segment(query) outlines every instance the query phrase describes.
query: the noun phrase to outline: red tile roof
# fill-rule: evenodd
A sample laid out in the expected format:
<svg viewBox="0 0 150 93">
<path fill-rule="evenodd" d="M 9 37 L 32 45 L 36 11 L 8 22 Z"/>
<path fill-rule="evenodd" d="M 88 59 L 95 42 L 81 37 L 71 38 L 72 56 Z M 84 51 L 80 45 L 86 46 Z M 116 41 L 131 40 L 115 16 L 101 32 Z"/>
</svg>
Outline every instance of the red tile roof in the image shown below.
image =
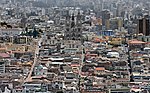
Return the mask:
<svg viewBox="0 0 150 93">
<path fill-rule="evenodd" d="M 129 43 L 130 44 L 145 44 L 145 42 L 136 40 L 137 39 L 132 39 L 134 40 L 130 40 Z"/>
<path fill-rule="evenodd" d="M 96 68 L 95 69 L 95 70 L 100 71 L 105 70 L 105 68 L 103 67 L 98 67 Z"/>
<path fill-rule="evenodd" d="M 10 55 L 6 53 L 0 53 L 0 57 L 5 58 L 10 58 Z"/>
<path fill-rule="evenodd" d="M 71 64 L 71 67 L 77 67 L 81 65 L 78 64 Z"/>
</svg>

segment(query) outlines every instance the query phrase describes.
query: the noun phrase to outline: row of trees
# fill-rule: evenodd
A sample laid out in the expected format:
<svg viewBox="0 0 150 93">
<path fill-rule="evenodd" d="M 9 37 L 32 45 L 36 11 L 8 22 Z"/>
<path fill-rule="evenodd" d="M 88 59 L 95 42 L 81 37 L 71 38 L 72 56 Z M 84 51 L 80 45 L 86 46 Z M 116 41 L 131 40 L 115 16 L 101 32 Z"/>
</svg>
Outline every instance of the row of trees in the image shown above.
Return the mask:
<svg viewBox="0 0 150 93">
<path fill-rule="evenodd" d="M 8 28 L 11 28 L 12 30 L 12 26 L 8 24 L 5 22 L 0 22 L 0 26 Z"/>
<path fill-rule="evenodd" d="M 24 32 L 21 33 L 21 35 L 28 36 L 33 36 L 33 38 L 39 37 L 42 32 L 43 34 L 43 32 L 40 28 L 38 31 L 35 27 L 33 30 L 29 31 L 28 32 L 28 28 L 26 27 Z"/>
</svg>

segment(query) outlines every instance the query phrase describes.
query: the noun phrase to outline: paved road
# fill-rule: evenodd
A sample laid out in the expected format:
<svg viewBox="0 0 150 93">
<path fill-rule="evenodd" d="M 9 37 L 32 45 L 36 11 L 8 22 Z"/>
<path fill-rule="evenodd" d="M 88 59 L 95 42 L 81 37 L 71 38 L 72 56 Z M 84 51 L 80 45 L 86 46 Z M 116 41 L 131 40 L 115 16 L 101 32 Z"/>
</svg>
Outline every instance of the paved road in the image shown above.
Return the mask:
<svg viewBox="0 0 150 93">
<path fill-rule="evenodd" d="M 40 50 L 39 45 L 41 45 L 41 41 L 42 43 L 44 36 L 45 38 L 45 34 L 43 35 L 42 35 L 38 42 L 38 44 L 36 46 L 34 58 L 34 61 L 30 71 L 27 78 L 26 77 L 26 81 L 29 81 L 31 77 L 32 73 L 37 62 L 38 56 L 37 56 L 39 53 L 39 48 Z"/>
<path fill-rule="evenodd" d="M 83 62 L 85 55 L 83 50 L 84 48 L 83 44 L 82 47 L 82 53 L 81 57 L 82 61 L 81 60 L 79 71 L 79 91 L 81 91 L 80 87 L 82 86 L 80 86 L 81 82 L 80 80 L 82 75 L 81 76 L 82 70 Z"/>
</svg>

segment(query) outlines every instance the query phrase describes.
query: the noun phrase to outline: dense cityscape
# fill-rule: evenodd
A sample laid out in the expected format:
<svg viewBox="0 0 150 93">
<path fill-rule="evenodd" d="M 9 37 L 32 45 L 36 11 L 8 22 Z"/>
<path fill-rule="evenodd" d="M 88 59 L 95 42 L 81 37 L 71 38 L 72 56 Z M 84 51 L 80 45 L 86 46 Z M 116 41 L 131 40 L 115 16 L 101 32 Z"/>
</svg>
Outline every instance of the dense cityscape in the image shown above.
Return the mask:
<svg viewBox="0 0 150 93">
<path fill-rule="evenodd" d="M 149 93 L 150 91 L 150 0 L 0 0 L 0 93 Z"/>
</svg>

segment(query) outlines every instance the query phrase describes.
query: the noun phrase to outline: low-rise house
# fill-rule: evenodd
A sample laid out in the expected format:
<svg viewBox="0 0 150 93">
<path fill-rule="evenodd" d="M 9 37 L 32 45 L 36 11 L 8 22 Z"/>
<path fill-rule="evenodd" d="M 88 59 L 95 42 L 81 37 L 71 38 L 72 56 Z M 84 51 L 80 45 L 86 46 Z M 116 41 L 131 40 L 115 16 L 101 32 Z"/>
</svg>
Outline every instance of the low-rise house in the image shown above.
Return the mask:
<svg viewBox="0 0 150 93">
<path fill-rule="evenodd" d="M 9 35 L 13 36 L 21 34 L 23 31 L 21 28 L 17 28 L 7 29 L 1 28 L 0 31 L 0 35 Z"/>
<path fill-rule="evenodd" d="M 145 47 L 145 45 L 146 43 L 142 41 L 135 40 L 131 40 L 130 39 L 129 44 L 130 49 L 134 50 L 138 50 L 136 51 L 141 50 Z"/>
<path fill-rule="evenodd" d="M 65 87 L 66 89 L 64 81 L 59 80 L 55 80 L 51 82 L 51 89 L 52 87 L 51 91 L 56 92 L 60 91 L 64 91 Z"/>
<path fill-rule="evenodd" d="M 104 67 L 96 67 L 94 71 L 94 74 L 97 75 L 102 75 L 106 74 L 105 69 Z"/>
</svg>

